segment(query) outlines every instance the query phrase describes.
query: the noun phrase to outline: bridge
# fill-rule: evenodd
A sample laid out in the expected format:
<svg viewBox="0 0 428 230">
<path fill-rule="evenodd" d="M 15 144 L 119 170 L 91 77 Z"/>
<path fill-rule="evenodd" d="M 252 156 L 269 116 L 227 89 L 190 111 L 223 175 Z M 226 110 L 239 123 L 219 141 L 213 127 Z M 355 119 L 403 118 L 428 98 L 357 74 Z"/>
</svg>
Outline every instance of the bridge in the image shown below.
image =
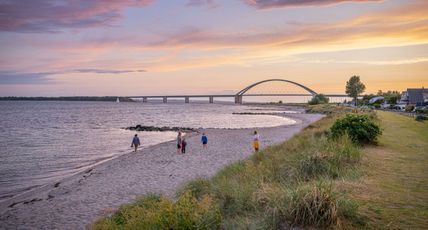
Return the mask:
<svg viewBox="0 0 428 230">
<path fill-rule="evenodd" d="M 213 103 L 215 98 L 233 98 L 236 104 L 243 104 L 243 97 L 257 97 L 264 96 L 262 97 L 271 96 L 279 96 L 277 97 L 284 96 L 308 96 L 312 97 L 318 94 L 313 90 L 303 85 L 293 81 L 282 79 L 268 79 L 261 81 L 257 82 L 246 87 L 235 94 L 221 95 L 203 95 L 205 94 L 197 95 L 155 95 L 149 96 L 151 95 L 141 96 L 133 96 L 129 98 L 136 99 L 142 99 L 142 102 L 145 103 L 150 99 L 161 99 L 166 104 L 169 98 L 179 98 L 184 99 L 185 103 L 189 103 L 191 98 L 208 98 L 209 103 Z M 250 89 L 267 82 L 281 82 L 291 84 L 299 87 L 306 91 L 305 93 L 247 93 Z M 348 95 L 334 94 L 323 94 L 327 97 L 348 97 Z"/>
</svg>

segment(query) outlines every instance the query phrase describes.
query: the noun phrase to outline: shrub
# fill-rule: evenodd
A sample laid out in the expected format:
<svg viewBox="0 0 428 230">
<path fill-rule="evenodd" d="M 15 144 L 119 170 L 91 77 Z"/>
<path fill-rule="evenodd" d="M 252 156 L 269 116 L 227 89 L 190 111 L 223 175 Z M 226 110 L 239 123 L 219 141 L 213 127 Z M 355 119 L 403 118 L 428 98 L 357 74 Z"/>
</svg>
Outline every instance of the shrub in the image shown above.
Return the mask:
<svg viewBox="0 0 428 230">
<path fill-rule="evenodd" d="M 378 136 L 382 133 L 379 127 L 368 115 L 362 114 L 348 114 L 343 118 L 337 120 L 330 129 L 333 138 L 337 138 L 346 134 L 347 133 L 353 142 L 359 144 L 368 143 L 372 143 L 376 142 Z"/>
<path fill-rule="evenodd" d="M 421 121 L 428 120 L 428 117 L 423 115 L 417 115 L 415 118 L 416 121 Z"/>
<path fill-rule="evenodd" d="M 407 112 L 412 112 L 415 108 L 415 106 L 411 105 L 406 105 L 405 110 Z"/>
<path fill-rule="evenodd" d="M 419 114 L 424 114 L 428 115 L 428 106 L 424 106 L 426 107 L 420 107 L 415 109 L 415 112 Z"/>
<path fill-rule="evenodd" d="M 329 102 L 329 97 L 328 99 L 325 95 L 321 94 L 318 94 L 314 96 L 308 103 L 309 105 L 324 104 Z"/>
</svg>

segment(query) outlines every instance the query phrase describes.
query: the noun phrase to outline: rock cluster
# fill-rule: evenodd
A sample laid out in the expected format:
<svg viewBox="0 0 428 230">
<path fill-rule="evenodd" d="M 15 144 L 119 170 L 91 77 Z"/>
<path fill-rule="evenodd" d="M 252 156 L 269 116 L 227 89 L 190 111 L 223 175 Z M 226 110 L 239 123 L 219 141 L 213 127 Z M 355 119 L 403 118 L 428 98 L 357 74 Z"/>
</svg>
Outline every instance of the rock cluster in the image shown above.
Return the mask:
<svg viewBox="0 0 428 230">
<path fill-rule="evenodd" d="M 133 126 L 125 128 L 126 130 L 139 131 L 157 131 L 161 132 L 166 131 L 175 131 L 177 132 L 181 130 L 182 131 L 197 131 L 196 129 L 184 127 L 166 127 L 168 126 L 161 127 L 149 126 L 135 125 L 137 126 Z"/>
</svg>

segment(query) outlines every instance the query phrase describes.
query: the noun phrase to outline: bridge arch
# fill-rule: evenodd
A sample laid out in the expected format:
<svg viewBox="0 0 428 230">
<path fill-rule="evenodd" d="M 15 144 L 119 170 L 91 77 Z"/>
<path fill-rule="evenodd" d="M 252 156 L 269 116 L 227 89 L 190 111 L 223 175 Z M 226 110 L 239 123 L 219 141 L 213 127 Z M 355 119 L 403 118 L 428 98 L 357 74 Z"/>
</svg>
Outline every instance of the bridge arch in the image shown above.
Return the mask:
<svg viewBox="0 0 428 230">
<path fill-rule="evenodd" d="M 237 93 L 236 92 L 236 96 L 241 97 L 249 90 L 254 87 L 260 84 L 262 84 L 268 82 L 276 81 L 281 82 L 285 82 L 293 84 L 302 88 L 307 91 L 313 96 L 317 95 L 317 93 L 311 89 L 303 85 L 289 80 L 281 79 L 268 79 L 266 80 L 260 81 L 250 85 L 246 87 Z"/>
</svg>

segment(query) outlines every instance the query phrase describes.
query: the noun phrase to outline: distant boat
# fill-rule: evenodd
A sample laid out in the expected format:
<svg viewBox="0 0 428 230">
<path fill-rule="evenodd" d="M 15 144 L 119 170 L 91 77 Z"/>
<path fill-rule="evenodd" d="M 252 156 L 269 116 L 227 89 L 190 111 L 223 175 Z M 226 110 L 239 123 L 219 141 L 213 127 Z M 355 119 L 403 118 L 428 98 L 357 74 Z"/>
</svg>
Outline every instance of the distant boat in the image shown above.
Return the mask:
<svg viewBox="0 0 428 230">
<path fill-rule="evenodd" d="M 119 103 L 120 102 L 119 98 L 117 98 L 116 103 Z"/>
</svg>

